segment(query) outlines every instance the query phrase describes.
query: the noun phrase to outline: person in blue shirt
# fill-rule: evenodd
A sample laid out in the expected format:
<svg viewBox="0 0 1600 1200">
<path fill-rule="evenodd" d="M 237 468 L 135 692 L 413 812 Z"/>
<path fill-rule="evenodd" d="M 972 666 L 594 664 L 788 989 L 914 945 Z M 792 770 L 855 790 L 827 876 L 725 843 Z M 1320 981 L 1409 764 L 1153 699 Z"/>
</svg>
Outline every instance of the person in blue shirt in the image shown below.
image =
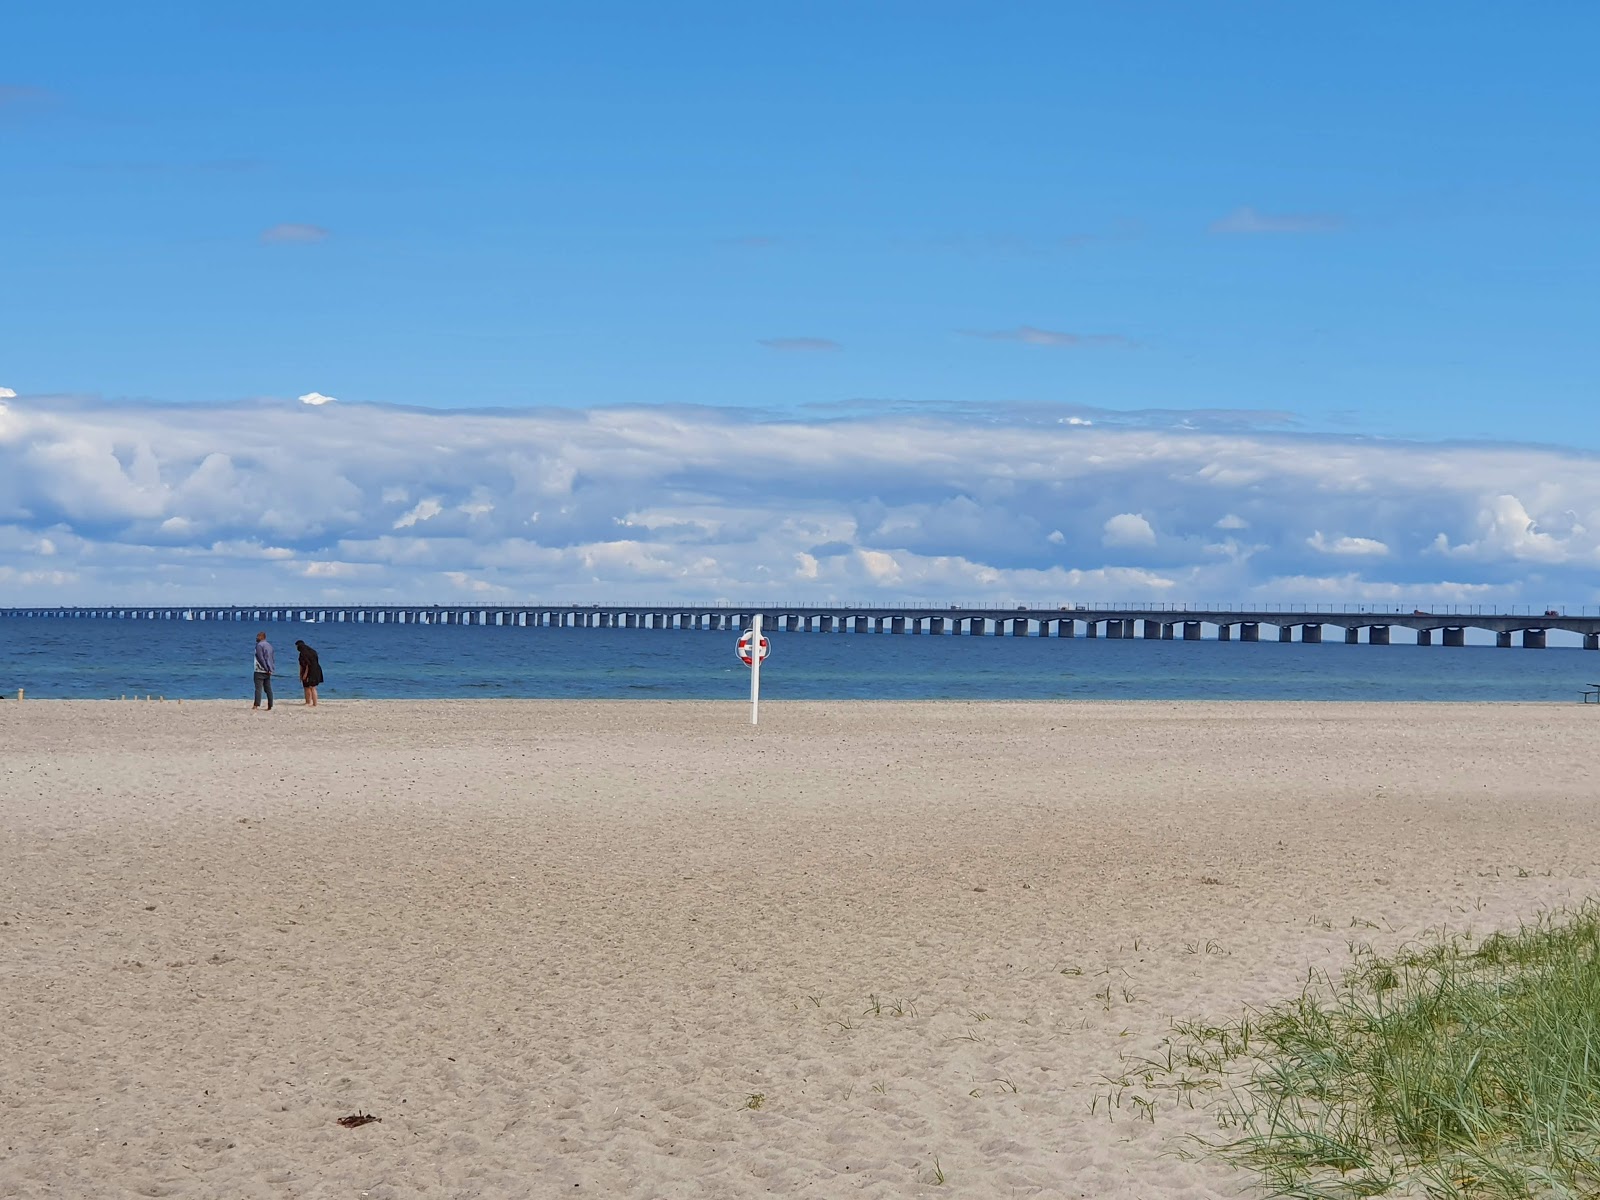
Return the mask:
<svg viewBox="0 0 1600 1200">
<path fill-rule="evenodd" d="M 274 651 L 265 632 L 258 632 L 254 653 L 254 699 L 253 708 L 260 709 L 263 690 L 266 697 L 268 712 L 272 710 L 274 702 L 272 678 L 275 673 Z"/>
</svg>

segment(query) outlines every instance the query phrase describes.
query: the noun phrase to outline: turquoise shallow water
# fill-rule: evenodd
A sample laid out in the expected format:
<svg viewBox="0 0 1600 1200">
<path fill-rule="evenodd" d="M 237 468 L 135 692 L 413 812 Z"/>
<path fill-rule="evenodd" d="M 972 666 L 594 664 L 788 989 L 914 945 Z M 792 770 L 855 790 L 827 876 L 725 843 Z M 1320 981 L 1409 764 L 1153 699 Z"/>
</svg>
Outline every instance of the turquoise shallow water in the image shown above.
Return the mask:
<svg viewBox="0 0 1600 1200">
<path fill-rule="evenodd" d="M 770 633 L 773 651 L 763 671 L 763 699 L 1145 699 L 1574 701 L 1583 683 L 1600 678 L 1600 653 L 1557 647 L 1543 650 L 1281 643 L 781 633 Z M 703 631 L 269 623 L 265 627 L 287 677 L 278 681 L 280 695 L 298 696 L 293 642 L 300 637 L 319 650 L 327 677 L 323 698 L 658 698 L 737 699 L 748 696 L 748 671 L 733 655 L 734 634 Z M 254 626 L 234 623 L 12 618 L 0 620 L 0 695 L 13 696 L 19 686 L 36 698 L 106 698 L 145 693 L 188 699 L 248 697 Z"/>
</svg>

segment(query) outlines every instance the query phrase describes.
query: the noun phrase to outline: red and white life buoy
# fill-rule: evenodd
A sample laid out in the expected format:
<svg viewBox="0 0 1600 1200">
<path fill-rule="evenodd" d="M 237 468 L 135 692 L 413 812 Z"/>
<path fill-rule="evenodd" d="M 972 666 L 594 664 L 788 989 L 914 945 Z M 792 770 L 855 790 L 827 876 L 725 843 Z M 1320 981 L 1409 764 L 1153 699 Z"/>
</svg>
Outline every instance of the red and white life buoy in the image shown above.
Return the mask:
<svg viewBox="0 0 1600 1200">
<path fill-rule="evenodd" d="M 741 661 L 747 666 L 753 665 L 754 659 L 751 652 L 752 637 L 751 632 L 747 630 L 738 639 L 736 651 Z M 759 640 L 759 656 L 762 661 L 766 660 L 770 653 L 770 644 L 767 637 L 763 636 Z"/>
</svg>

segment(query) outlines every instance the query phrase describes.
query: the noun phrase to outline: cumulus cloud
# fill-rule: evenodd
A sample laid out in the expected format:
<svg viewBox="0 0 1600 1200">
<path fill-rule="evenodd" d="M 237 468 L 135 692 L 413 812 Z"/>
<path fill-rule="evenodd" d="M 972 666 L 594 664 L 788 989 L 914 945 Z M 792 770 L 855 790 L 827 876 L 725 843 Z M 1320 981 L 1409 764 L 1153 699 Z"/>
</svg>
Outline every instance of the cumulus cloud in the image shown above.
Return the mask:
<svg viewBox="0 0 1600 1200">
<path fill-rule="evenodd" d="M 1389 554 L 1389 548 L 1383 541 L 1364 537 L 1341 536 L 1327 539 L 1319 529 L 1307 539 L 1307 545 L 1319 553 L 1344 556 L 1380 556 Z"/>
<path fill-rule="evenodd" d="M 438 498 L 429 498 L 421 501 L 413 508 L 394 521 L 393 528 L 397 530 L 409 528 L 437 516 L 444 510 Z"/>
<path fill-rule="evenodd" d="M 1109 518 L 1104 522 L 1102 541 L 1106 546 L 1152 546 L 1156 541 L 1154 530 L 1148 520 L 1140 514 L 1122 513 Z"/>
<path fill-rule="evenodd" d="M 1560 563 L 1585 554 L 1587 529 L 1571 510 L 1554 513 L 1552 525 L 1565 527 L 1565 536 L 1543 528 L 1516 495 L 1501 494 L 1485 502 L 1477 516 L 1477 537 L 1453 546 L 1443 531 L 1436 536 L 1433 547 L 1438 552 L 1459 558 L 1492 561 L 1498 559 L 1533 562 Z"/>
<path fill-rule="evenodd" d="M 1210 231 L 1215 234 L 1273 234 L 1324 233 L 1336 231 L 1343 227 L 1343 219 L 1335 215 L 1310 213 L 1267 214 L 1247 205 L 1236 209 L 1211 224 Z"/>
<path fill-rule="evenodd" d="M 981 339 L 1019 342 L 1030 345 L 1048 347 L 1060 347 L 1129 346 L 1133 344 L 1130 340 L 1120 335 L 1082 334 L 1038 328 L 1026 324 L 1012 329 L 989 331 L 962 331 L 964 336 Z"/>
<path fill-rule="evenodd" d="M 321 406 L 337 402 L 336 398 L 313 391 L 302 395 L 298 397 L 300 403 L 310 406 Z"/>
<path fill-rule="evenodd" d="M 1116 599 L 1331 601 L 1395 595 L 1398 603 L 1467 594 L 1480 601 L 1600 603 L 1600 456 L 1542 446 L 1410 443 L 1213 427 L 1065 426 L 1054 412 L 829 415 L 811 419 L 702 408 L 447 410 L 336 404 L 312 410 L 297 401 L 183 407 L 59 398 L 9 399 L 0 414 L 0 561 L 31 598 L 89 602 L 109 597 L 177 602 L 240 597 L 412 599 L 453 596 L 639 600 L 815 598 L 1056 603 Z"/>
<path fill-rule="evenodd" d="M 828 352 L 837 351 L 842 348 L 840 343 L 830 339 L 817 337 L 778 337 L 766 339 L 759 339 L 759 344 L 780 352 Z"/>
<path fill-rule="evenodd" d="M 330 236 L 330 231 L 317 225 L 300 223 L 280 223 L 269 227 L 261 232 L 260 239 L 265 244 L 302 244 L 322 242 Z"/>
<path fill-rule="evenodd" d="M 13 389 L 6 387 L 0 387 L 0 399 L 11 399 L 16 398 L 17 394 Z"/>
</svg>

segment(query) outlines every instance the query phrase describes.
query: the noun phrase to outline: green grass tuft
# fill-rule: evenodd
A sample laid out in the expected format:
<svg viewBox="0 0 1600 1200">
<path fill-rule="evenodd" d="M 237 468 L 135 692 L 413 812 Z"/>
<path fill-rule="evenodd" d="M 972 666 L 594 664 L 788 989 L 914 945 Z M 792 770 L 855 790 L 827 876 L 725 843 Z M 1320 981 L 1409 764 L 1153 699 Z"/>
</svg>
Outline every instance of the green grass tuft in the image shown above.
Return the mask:
<svg viewBox="0 0 1600 1200">
<path fill-rule="evenodd" d="M 1382 959 L 1365 950 L 1347 977 L 1226 1027 L 1178 1027 L 1188 1043 L 1169 1048 L 1167 1074 L 1181 1067 L 1191 1087 L 1194 1068 L 1218 1078 L 1244 1070 L 1250 1077 L 1223 1100 L 1218 1119 L 1234 1133 L 1216 1148 L 1256 1170 L 1274 1195 L 1315 1198 L 1403 1195 L 1511 1200 L 1600 1196 L 1600 906 L 1591 903 L 1578 910 L 1478 942 L 1456 935 Z"/>
</svg>

